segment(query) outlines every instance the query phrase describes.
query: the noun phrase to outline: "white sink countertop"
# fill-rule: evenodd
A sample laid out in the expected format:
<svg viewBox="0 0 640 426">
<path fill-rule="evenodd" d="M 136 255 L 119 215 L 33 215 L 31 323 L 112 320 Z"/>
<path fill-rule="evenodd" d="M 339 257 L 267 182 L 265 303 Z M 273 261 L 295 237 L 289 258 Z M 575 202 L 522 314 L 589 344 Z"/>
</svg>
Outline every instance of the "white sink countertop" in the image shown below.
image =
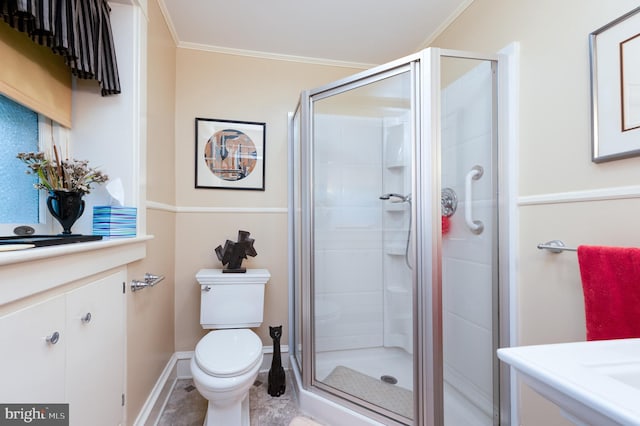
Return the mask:
<svg viewBox="0 0 640 426">
<path fill-rule="evenodd" d="M 516 370 L 520 378 L 539 393 L 560 407 L 565 415 L 576 424 L 600 426 L 615 425 L 640 425 L 640 339 L 620 339 L 515 347 L 498 349 L 498 357 Z"/>
</svg>

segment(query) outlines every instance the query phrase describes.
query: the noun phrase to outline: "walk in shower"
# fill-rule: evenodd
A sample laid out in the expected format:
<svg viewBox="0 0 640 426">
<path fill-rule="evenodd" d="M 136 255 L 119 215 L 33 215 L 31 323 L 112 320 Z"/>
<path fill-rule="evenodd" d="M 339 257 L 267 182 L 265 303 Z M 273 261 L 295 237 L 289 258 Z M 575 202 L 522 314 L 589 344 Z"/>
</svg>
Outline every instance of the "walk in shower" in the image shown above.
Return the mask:
<svg viewBox="0 0 640 426">
<path fill-rule="evenodd" d="M 505 294 L 506 276 L 503 241 L 506 228 L 501 214 L 498 85 L 499 57 L 436 49 L 427 50 L 319 88 L 303 92 L 298 107 L 290 120 L 290 357 L 302 408 L 331 424 L 495 425 L 508 423 L 508 378 L 501 374 L 495 352 L 507 330 Z"/>
</svg>

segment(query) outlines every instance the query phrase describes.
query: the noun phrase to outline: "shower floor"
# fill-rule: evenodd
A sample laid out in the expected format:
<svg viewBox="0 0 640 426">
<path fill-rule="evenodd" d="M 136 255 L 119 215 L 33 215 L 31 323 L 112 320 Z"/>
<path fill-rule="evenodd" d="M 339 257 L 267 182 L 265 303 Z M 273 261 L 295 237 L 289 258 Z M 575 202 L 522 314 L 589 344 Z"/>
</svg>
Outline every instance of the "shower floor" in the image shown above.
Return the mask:
<svg viewBox="0 0 640 426">
<path fill-rule="evenodd" d="M 322 381 L 338 366 L 344 366 L 371 377 L 379 379 L 383 374 L 395 377 L 398 381 L 396 385 L 408 390 L 413 390 L 413 362 L 412 355 L 401 349 L 395 348 L 378 347 L 374 348 L 351 350 L 320 352 L 316 354 L 316 368 L 317 378 Z M 478 408 L 458 392 L 445 379 L 444 388 L 444 394 L 445 424 L 453 426 L 490 426 L 494 423 L 492 417 Z"/>
<path fill-rule="evenodd" d="M 336 351 L 320 352 L 316 354 L 316 371 L 318 380 L 323 380 L 338 366 L 343 366 L 359 372 L 368 376 L 379 379 L 383 375 L 395 377 L 398 381 L 396 385 L 408 390 L 412 390 L 413 384 L 413 364 L 412 355 L 402 349 L 396 348 L 391 348 L 380 347 L 376 348 Z"/>
</svg>

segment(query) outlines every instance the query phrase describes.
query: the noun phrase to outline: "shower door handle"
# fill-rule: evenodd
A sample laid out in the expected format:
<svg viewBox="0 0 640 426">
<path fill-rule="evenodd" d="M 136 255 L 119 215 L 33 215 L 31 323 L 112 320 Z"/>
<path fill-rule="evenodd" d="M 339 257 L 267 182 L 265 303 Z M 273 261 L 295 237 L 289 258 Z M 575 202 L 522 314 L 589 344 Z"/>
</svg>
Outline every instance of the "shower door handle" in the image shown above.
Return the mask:
<svg viewBox="0 0 640 426">
<path fill-rule="evenodd" d="M 465 221 L 470 230 L 475 234 L 480 234 L 484 231 L 484 226 L 482 222 L 478 220 L 473 220 L 472 202 L 473 198 L 472 183 L 473 180 L 478 180 L 483 174 L 483 168 L 476 164 L 467 174 L 465 180 Z"/>
</svg>

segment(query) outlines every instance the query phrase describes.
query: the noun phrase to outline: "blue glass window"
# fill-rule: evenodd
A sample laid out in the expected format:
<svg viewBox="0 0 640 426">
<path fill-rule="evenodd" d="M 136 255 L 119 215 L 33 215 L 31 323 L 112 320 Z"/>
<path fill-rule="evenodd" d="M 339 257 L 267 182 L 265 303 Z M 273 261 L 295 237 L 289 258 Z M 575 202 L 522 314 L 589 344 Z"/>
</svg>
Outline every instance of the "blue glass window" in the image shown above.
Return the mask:
<svg viewBox="0 0 640 426">
<path fill-rule="evenodd" d="M 39 223 L 39 191 L 33 187 L 37 176 L 26 174 L 26 165 L 15 156 L 20 152 L 38 151 L 39 144 L 38 129 L 38 114 L 6 97 L 0 94 L 0 223 L 30 224 Z"/>
</svg>

